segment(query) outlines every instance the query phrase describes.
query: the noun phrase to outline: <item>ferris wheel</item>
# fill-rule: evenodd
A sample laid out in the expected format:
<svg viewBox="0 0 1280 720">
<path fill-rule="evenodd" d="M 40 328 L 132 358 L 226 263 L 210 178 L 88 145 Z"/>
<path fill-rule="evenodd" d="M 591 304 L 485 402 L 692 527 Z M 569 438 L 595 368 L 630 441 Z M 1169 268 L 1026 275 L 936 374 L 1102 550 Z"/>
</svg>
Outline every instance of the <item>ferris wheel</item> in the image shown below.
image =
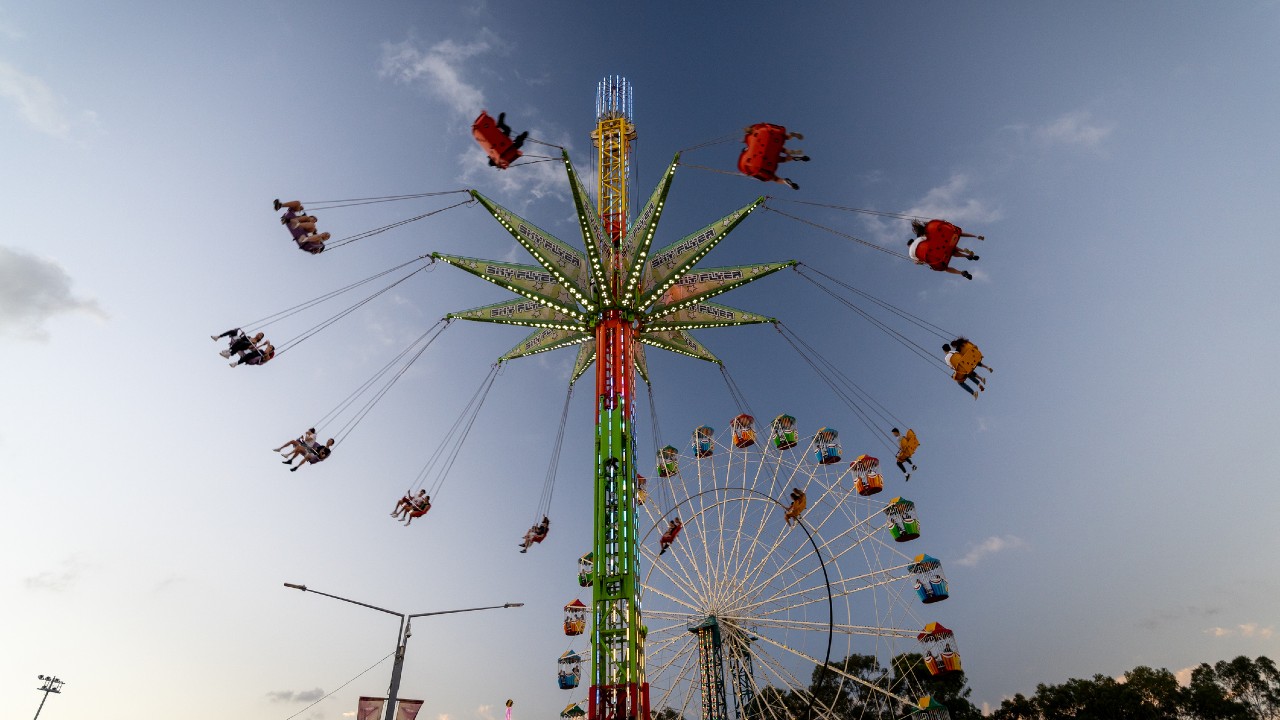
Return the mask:
<svg viewBox="0 0 1280 720">
<path fill-rule="evenodd" d="M 939 561 L 927 555 L 907 555 L 903 543 L 921 534 L 913 504 L 902 498 L 876 498 L 882 483 L 873 461 L 841 462 L 837 431 L 822 427 L 806 442 L 796 435 L 794 418 L 784 415 L 775 420 L 767 441 L 756 443 L 751 417 L 739 416 L 719 435 L 706 426 L 696 429 L 687 452 L 669 446 L 659 452 L 658 477 L 646 482 L 644 502 L 638 506 L 641 546 L 647 569 L 642 578 L 642 603 L 647 625 L 645 655 L 652 713 L 704 719 L 777 720 L 809 716 L 821 719 L 896 718 L 920 712 L 923 690 L 915 679 L 942 667 L 931 651 L 921 647 L 920 606 L 948 596 Z"/>
</svg>

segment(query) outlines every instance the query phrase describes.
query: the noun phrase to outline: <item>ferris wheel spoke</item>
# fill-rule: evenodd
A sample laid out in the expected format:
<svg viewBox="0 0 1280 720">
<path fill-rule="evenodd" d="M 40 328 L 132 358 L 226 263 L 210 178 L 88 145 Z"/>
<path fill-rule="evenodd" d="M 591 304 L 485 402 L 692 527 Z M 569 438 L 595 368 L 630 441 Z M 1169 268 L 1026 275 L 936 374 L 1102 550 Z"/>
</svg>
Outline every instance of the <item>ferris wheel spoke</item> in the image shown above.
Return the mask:
<svg viewBox="0 0 1280 720">
<path fill-rule="evenodd" d="M 684 588 L 693 602 L 701 608 L 709 605 L 714 587 L 704 576 L 690 550 L 687 542 L 689 538 L 685 538 L 686 542 L 674 543 L 668 553 L 659 558 L 655 558 L 656 565 L 662 574 L 670 578 Z"/>
<path fill-rule="evenodd" d="M 835 537 L 818 544 L 819 550 L 829 550 L 836 541 L 845 537 L 859 526 L 855 524 L 844 532 Z M 859 539 L 859 543 L 851 543 L 843 550 L 837 553 L 833 552 L 829 553 L 826 562 L 840 559 L 843 554 L 850 551 L 866 537 Z M 803 560 L 799 551 L 805 549 L 801 545 L 783 567 L 782 571 L 790 570 L 791 566 Z M 819 538 L 822 528 L 823 527 L 810 527 L 809 531 L 810 537 L 817 533 Z M 811 571 L 817 571 L 821 568 L 815 568 Z"/>
<path fill-rule="evenodd" d="M 757 567 L 757 572 L 750 577 L 752 585 L 747 589 L 746 597 L 759 597 L 765 587 L 771 587 L 779 578 L 793 570 L 804 558 L 802 551 L 806 549 L 812 549 L 807 542 L 802 545 L 798 543 L 794 546 L 789 557 L 785 558 L 781 566 L 774 567 L 772 575 L 764 576 L 765 566 L 762 564 Z M 819 563 L 803 575 L 793 579 L 787 584 L 791 585 L 812 578 L 817 578 L 823 566 Z"/>
<path fill-rule="evenodd" d="M 831 708 L 823 706 L 810 692 L 808 682 L 800 679 L 787 668 L 783 660 L 766 652 L 757 645 L 751 645 L 753 664 L 758 664 L 764 668 L 766 673 L 770 675 L 798 699 L 808 704 L 810 708 L 817 710 L 820 718 L 829 718 L 833 720 L 836 716 L 830 713 Z M 785 650 L 785 646 L 777 645 Z"/>
<path fill-rule="evenodd" d="M 859 684 L 873 691 L 895 699 L 907 705 L 915 705 L 913 700 L 899 696 L 864 679 L 843 670 L 834 665 L 827 664 L 827 671 L 835 673 L 841 677 Z M 785 652 L 802 659 L 817 666 L 822 665 L 823 661 L 809 655 L 800 650 L 774 641 L 766 636 L 760 636 L 762 640 Z"/>
<path fill-rule="evenodd" d="M 649 677 L 651 687 L 655 685 L 661 690 L 658 699 L 658 706 L 669 706 L 673 695 L 684 694 L 681 715 L 695 693 L 688 690 L 698 671 L 698 663 L 695 643 L 692 635 L 684 637 L 684 643 L 671 663 L 662 669 L 666 672 Z"/>
<path fill-rule="evenodd" d="M 740 540 L 739 550 L 734 557 L 735 562 L 733 569 L 735 576 L 741 578 L 738 584 L 740 596 L 749 597 L 761 583 L 756 579 L 773 564 L 764 562 L 763 558 L 774 557 L 785 538 L 781 535 L 775 535 L 771 538 L 766 535 L 769 518 L 780 510 L 776 504 L 770 501 L 756 501 L 762 508 L 758 522 L 752 524 L 751 530 L 755 533 L 749 536 L 744 533 Z"/>
<path fill-rule="evenodd" d="M 760 563 L 762 558 L 772 550 L 764 546 L 763 529 L 768 506 L 745 494 L 746 490 L 734 490 L 737 500 L 727 494 L 721 508 L 720 516 L 723 527 L 719 541 L 722 551 L 720 557 L 721 571 L 726 580 L 722 585 L 722 601 L 728 604 L 736 603 L 741 594 L 743 586 L 742 580 L 748 569 Z"/>
<path fill-rule="evenodd" d="M 769 585 L 778 577 L 787 572 L 802 560 L 807 546 L 795 542 L 788 556 L 768 565 L 764 563 L 757 563 L 746 577 L 747 596 L 753 596 L 759 592 L 761 588 Z M 769 556 L 773 554 L 790 535 L 790 531 L 778 533 L 769 550 Z M 775 505 L 769 510 L 782 512 L 780 506 Z M 772 575 L 764 575 L 772 568 Z"/>
<path fill-rule="evenodd" d="M 704 497 L 700 492 L 691 496 L 686 489 L 685 496 L 699 503 L 692 510 L 692 515 L 686 514 L 685 522 L 694 528 L 686 527 L 682 532 L 684 536 L 683 541 L 678 537 L 671 547 L 678 564 L 687 577 L 696 577 L 698 585 L 707 593 L 714 592 L 714 583 L 707 573 L 714 573 L 714 566 L 711 562 L 705 542 L 699 543 L 691 540 L 691 536 L 699 534 L 705 537 L 707 527 L 702 506 Z M 699 548 L 691 548 L 692 545 L 699 545 L 705 556 L 700 564 L 692 553 Z M 699 475 L 702 471 L 701 463 L 697 463 Z M 714 600 L 708 595 L 703 595 L 706 600 Z M 679 476 L 683 486 L 684 482 L 683 476 Z M 692 568 L 693 572 L 688 571 Z"/>
<path fill-rule="evenodd" d="M 715 490 L 711 495 L 700 495 L 698 499 L 700 508 L 695 517 L 701 540 L 696 544 L 702 553 L 701 561 L 712 579 L 709 588 L 709 599 L 713 607 L 724 603 L 724 570 L 721 563 L 713 562 L 713 557 L 723 557 L 725 552 L 724 541 L 727 514 L 730 509 L 722 486 L 713 473 L 708 481 Z M 704 466 L 714 467 L 713 463 L 700 461 L 698 465 L 701 474 Z M 708 506 L 705 501 L 709 498 L 712 504 Z M 712 539 L 716 542 L 713 548 Z M 709 486 L 704 482 L 703 487 Z"/>
<path fill-rule="evenodd" d="M 782 691 L 768 683 L 762 684 L 752 675 L 749 681 L 756 700 L 754 710 L 762 711 L 765 715 L 764 720 L 790 720 L 794 715 L 781 699 Z M 761 659 L 753 655 L 753 664 Z M 784 687 L 790 688 L 789 684 L 783 683 Z M 775 700 L 775 702 L 767 702 L 767 700 Z M 762 661 L 760 665 L 766 665 Z"/>
<path fill-rule="evenodd" d="M 691 579 L 681 574 L 678 567 L 674 563 L 678 562 L 673 554 L 666 563 L 655 557 L 650 557 L 652 571 L 668 580 L 671 585 L 670 592 L 664 592 L 649 582 L 646 592 L 654 592 L 682 607 L 690 608 L 690 612 L 697 613 L 696 608 L 701 607 L 705 604 L 705 595 Z M 676 593 L 682 594 L 684 598 L 678 597 Z"/>
<path fill-rule="evenodd" d="M 659 621 L 649 631 L 650 640 L 646 643 L 651 646 L 656 642 L 655 638 L 670 636 L 675 637 L 682 637 L 686 634 L 689 620 L 693 615 L 684 612 L 664 611 L 656 611 L 652 612 L 646 611 L 644 617 L 646 621 Z"/>
<path fill-rule="evenodd" d="M 769 537 L 764 527 L 769 515 L 782 510 L 778 506 L 771 503 L 764 512 L 758 532 L 748 543 L 748 549 L 742 555 L 736 570 L 741 576 L 739 597 L 744 598 L 755 597 L 768 582 L 762 583 L 755 579 L 767 572 L 775 562 L 765 560 L 776 556 L 787 538 L 787 533 L 779 533 Z"/>
<path fill-rule="evenodd" d="M 691 671 L 696 671 L 697 665 L 697 658 L 696 647 L 692 635 L 686 635 L 682 639 L 680 646 L 674 653 L 672 661 L 648 678 L 651 685 L 656 685 L 663 691 L 658 700 L 661 705 L 667 704 L 672 694 L 678 692 L 683 684 L 687 684 Z"/>
<path fill-rule="evenodd" d="M 815 631 L 826 632 L 829 626 L 834 632 L 844 635 L 853 635 L 873 637 L 888 637 L 904 639 L 915 639 L 919 633 L 919 629 L 892 628 L 881 626 L 862 625 L 842 623 L 829 623 L 824 620 L 796 620 L 761 618 L 757 616 L 738 617 L 732 616 L 724 616 L 724 620 L 735 620 L 750 627 L 755 631 L 762 632 L 766 629 Z"/>
<path fill-rule="evenodd" d="M 873 555 L 877 555 L 877 551 L 887 549 L 878 543 L 874 533 L 861 532 L 866 528 L 853 526 L 839 536 L 828 540 L 819 546 L 828 562 L 838 562 L 845 556 L 850 554 L 863 553 L 865 560 L 871 560 Z M 886 548 L 889 550 L 900 555 L 895 548 Z"/>
<path fill-rule="evenodd" d="M 701 604 L 704 599 L 697 586 L 687 574 L 682 575 L 656 555 L 649 557 L 651 569 L 665 578 L 675 587 L 684 591 L 692 602 Z M 649 583 L 646 590 L 663 596 L 678 604 L 688 607 L 693 608 L 689 601 L 681 600 L 656 588 L 653 584 Z M 672 552 L 672 561 L 677 560 L 678 553 Z"/>
<path fill-rule="evenodd" d="M 877 530 L 884 526 L 875 521 L 873 515 L 860 519 L 855 518 L 847 528 L 836 534 L 822 532 L 829 517 L 819 524 L 810 523 L 810 531 L 823 538 L 823 542 L 819 544 L 820 549 L 826 552 L 833 559 L 875 538 Z M 847 516 L 832 515 L 838 520 L 848 520 Z"/>
<path fill-rule="evenodd" d="M 650 635 L 652 639 L 647 642 L 647 651 L 652 653 L 673 652 L 678 653 L 684 651 L 680 649 L 670 650 L 674 648 L 683 648 L 690 640 L 692 636 L 686 629 L 686 623 L 681 622 L 674 626 L 668 626 L 660 630 L 651 630 Z"/>
<path fill-rule="evenodd" d="M 688 612 L 679 611 L 668 609 L 646 609 L 643 614 L 645 618 L 653 618 L 665 621 L 679 621 L 686 624 L 690 618 L 693 617 L 696 612 L 692 614 Z M 680 606 L 687 606 L 687 603 L 681 602 Z M 667 597 L 665 594 L 661 597 Z"/>
<path fill-rule="evenodd" d="M 824 583 L 808 590 L 773 596 L 755 604 L 741 606 L 741 609 L 757 611 L 757 617 L 766 617 L 778 612 L 783 612 L 813 604 L 825 604 L 827 600 Z M 845 588 L 835 589 L 836 583 L 832 583 L 833 588 L 832 597 L 847 597 L 859 592 L 869 591 L 881 586 L 894 584 L 899 578 L 890 578 L 866 583 L 856 588 Z M 793 601 L 799 598 L 805 602 L 787 604 L 787 601 Z"/>
<path fill-rule="evenodd" d="M 805 582 L 811 578 L 817 581 L 817 576 L 822 567 L 819 565 L 802 575 L 793 579 L 791 583 L 789 583 L 783 587 L 777 592 L 786 592 L 797 584 Z M 838 578 L 830 583 L 833 585 L 840 585 L 843 587 L 856 579 L 867 577 L 867 574 L 862 577 L 856 578 Z M 763 584 L 768 584 L 773 582 L 783 571 L 790 570 L 799 560 L 796 561 L 779 571 L 770 578 L 765 579 Z M 900 565 L 890 569 L 876 571 L 879 574 L 887 573 L 887 571 L 895 571 L 906 567 L 906 565 Z M 834 556 L 825 561 L 830 565 L 837 566 L 836 561 L 841 556 Z M 791 593 L 790 596 L 781 596 L 784 597 L 790 597 L 801 593 Z M 898 578 L 890 578 L 893 579 L 900 579 Z"/>
</svg>

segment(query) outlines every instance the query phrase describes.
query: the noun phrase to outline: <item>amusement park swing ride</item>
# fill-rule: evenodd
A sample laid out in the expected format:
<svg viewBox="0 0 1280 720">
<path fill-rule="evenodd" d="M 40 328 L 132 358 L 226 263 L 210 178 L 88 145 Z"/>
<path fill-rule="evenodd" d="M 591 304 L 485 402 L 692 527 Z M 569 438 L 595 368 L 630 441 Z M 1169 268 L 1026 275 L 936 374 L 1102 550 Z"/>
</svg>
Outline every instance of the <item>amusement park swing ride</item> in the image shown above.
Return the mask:
<svg viewBox="0 0 1280 720">
<path fill-rule="evenodd" d="M 456 206 L 478 202 L 537 262 L 535 266 L 432 252 L 429 261 L 449 264 L 516 294 L 516 299 L 449 313 L 324 419 L 346 412 L 352 417 L 335 435 L 339 443 L 453 319 L 531 327 L 534 331 L 499 359 L 463 413 L 460 434 L 445 439 L 412 488 L 425 497 L 439 489 L 503 362 L 567 347 L 578 348 L 540 511 L 547 511 L 573 385 L 594 367 L 593 538 L 579 565 L 579 585 L 592 590 L 589 604 L 576 599 L 565 606 L 565 633 L 589 638 L 586 653 L 569 649 L 557 659 L 559 687 L 576 689 L 584 660 L 590 662 L 586 703 L 571 702 L 562 715 L 597 720 L 648 720 L 664 712 L 697 713 L 705 720 L 788 720 L 800 713 L 823 720 L 853 717 L 947 718 L 946 710 L 921 687 L 920 679 L 963 677 L 955 637 L 941 623 L 920 623 L 913 609 L 950 596 L 939 560 L 927 554 L 907 555 L 899 548 L 922 535 L 914 503 L 902 497 L 879 500 L 885 482 L 876 458 L 865 455 L 843 461 L 838 430 L 826 427 L 802 436 L 797 418 L 782 414 L 760 429 L 732 380 L 724 375 L 742 410 L 721 433 L 706 425 L 695 429 L 685 452 L 668 445 L 657 452 L 656 478 L 645 479 L 636 447 L 637 374 L 649 385 L 646 345 L 724 366 L 687 331 L 772 323 L 869 428 L 866 392 L 773 318 L 709 301 L 788 267 L 866 317 L 836 286 L 862 293 L 792 259 L 707 269 L 698 265 L 729 233 L 767 203 L 762 196 L 662 248 L 652 244 L 681 158 L 678 152 L 634 219 L 628 193 L 634 140 L 631 85 L 621 77 L 609 77 L 597 87 L 595 203 L 564 149 L 557 158 L 568 179 L 584 250 L 578 250 L 474 189 Z M 749 129 L 739 171 L 761 180 L 797 185 L 776 175 L 778 163 L 800 158 L 783 150 L 787 129 L 762 123 Z M 518 167 L 526 132 L 513 141 L 503 120 L 481 113 L 472 132 L 496 169 Z M 935 245 L 910 259 L 945 266 L 962 232 L 951 224 L 935 220 L 917 245 Z M 323 253 L 325 241 L 299 202 L 276 203 L 291 234 L 307 252 Z M 424 256 L 249 326 L 260 327 L 428 259 Z M 424 269 L 420 267 L 272 352 L 254 365 L 265 362 Z M 949 359 L 943 369 L 961 384 L 983 360 L 975 346 L 966 358 Z M 330 244 L 328 249 L 449 209 L 445 208 Z M 448 194 L 428 193 L 351 201 L 356 204 Z M 863 668 L 835 661 L 856 655 L 873 658 Z M 909 315 L 909 320 L 944 338 L 942 330 Z M 661 437 L 649 392 L 653 439 Z M 248 343 L 251 353 L 260 347 L 261 332 Z M 356 394 L 369 391 L 372 398 L 357 406 Z M 901 317 L 904 313 L 862 294 Z"/>
</svg>

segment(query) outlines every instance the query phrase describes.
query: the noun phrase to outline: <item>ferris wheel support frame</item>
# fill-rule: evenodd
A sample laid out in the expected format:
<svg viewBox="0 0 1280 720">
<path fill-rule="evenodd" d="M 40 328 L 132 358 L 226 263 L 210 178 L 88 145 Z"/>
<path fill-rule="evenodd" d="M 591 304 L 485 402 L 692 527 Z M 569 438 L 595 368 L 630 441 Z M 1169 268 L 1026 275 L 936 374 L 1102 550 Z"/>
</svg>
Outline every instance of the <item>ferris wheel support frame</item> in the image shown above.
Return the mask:
<svg viewBox="0 0 1280 720">
<path fill-rule="evenodd" d="M 708 617 L 688 629 L 697 636 L 703 703 L 702 720 L 724 720 L 727 716 L 724 691 L 725 683 L 721 633 L 714 617 Z M 821 685 L 830 667 L 830 658 L 834 635 L 834 603 L 830 577 L 819 545 L 802 518 L 797 518 L 795 526 L 803 530 L 821 569 L 827 597 L 828 621 L 826 654 L 821 666 L 821 673 L 814 683 Z M 702 496 L 713 493 L 719 494 L 730 490 L 758 496 L 781 507 L 786 507 L 775 498 L 752 488 L 741 486 L 724 486 L 698 492 L 686 498 L 662 516 L 671 515 L 680 507 Z M 732 667 L 735 692 L 739 705 L 737 709 L 739 720 L 745 720 L 742 698 L 750 688 L 750 657 L 745 655 L 747 668 Z M 814 698 L 811 694 L 806 709 L 806 718 L 811 720 Z M 731 646 L 730 653 L 731 659 L 735 656 L 736 650 Z M 720 500 L 716 506 L 728 500 Z"/>
</svg>

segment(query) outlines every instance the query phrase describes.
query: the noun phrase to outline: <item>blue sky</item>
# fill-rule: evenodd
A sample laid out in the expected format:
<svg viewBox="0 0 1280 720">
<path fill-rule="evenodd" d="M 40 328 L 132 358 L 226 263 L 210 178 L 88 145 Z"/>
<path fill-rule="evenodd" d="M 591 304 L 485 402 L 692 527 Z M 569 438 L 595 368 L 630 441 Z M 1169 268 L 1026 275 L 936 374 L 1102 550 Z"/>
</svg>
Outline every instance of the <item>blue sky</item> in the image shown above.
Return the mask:
<svg viewBox="0 0 1280 720">
<path fill-rule="evenodd" d="M 589 539 L 586 393 L 573 405 L 548 542 L 523 556 L 512 547 L 534 515 L 573 351 L 510 363 L 427 523 L 405 530 L 384 515 L 518 330 L 454 324 L 327 464 L 287 475 L 268 450 L 315 421 L 443 313 L 505 299 L 502 293 L 450 268 L 435 268 L 264 368 L 227 369 L 206 337 L 431 251 L 528 261 L 478 208 L 458 209 L 315 258 L 290 248 L 269 205 L 273 197 L 325 199 L 476 188 L 575 244 L 571 203 L 553 163 L 498 173 L 486 167 L 467 128 L 480 107 L 569 150 L 579 168 L 589 168 L 595 82 L 617 72 L 634 83 L 639 140 L 634 181 L 645 195 L 676 151 L 765 120 L 804 132 L 812 162 L 793 169 L 800 192 L 689 167 L 678 173 L 660 232 L 664 244 L 759 196 L 943 216 L 986 236 L 972 282 L 928 271 L 768 212 L 754 215 L 705 261 L 710 265 L 796 258 L 980 343 L 996 373 L 976 404 L 901 346 L 787 271 L 737 293 L 726 303 L 781 318 L 921 433 L 920 470 L 908 487 L 930 529 L 928 552 L 944 560 L 954 596 L 931 616 L 956 630 L 976 703 L 992 704 L 1042 683 L 1148 665 L 1175 670 L 1240 654 L 1276 656 L 1277 562 L 1266 534 L 1280 509 L 1271 462 L 1280 393 L 1271 377 L 1280 252 L 1264 228 L 1277 183 L 1277 3 L 847 4 L 615 7 L 563 3 L 388 3 L 357 9 L 338 3 L 209 3 L 182 8 L 147 2 L 107 8 L 74 3 L 0 4 L 0 254 L 0 341 L 8 351 L 0 381 L 0 638 L 0 716 L 32 711 L 40 672 L 68 681 L 41 716 L 118 718 L 180 708 L 184 717 L 283 720 L 376 662 L 395 646 L 392 619 L 280 587 L 285 580 L 410 613 L 522 600 L 525 608 L 425 620 L 415 627 L 402 693 L 427 699 L 429 718 L 488 720 L 512 696 L 518 717 L 547 716 L 569 700 L 553 686 L 554 660 L 565 648 L 558 607 L 574 597 L 574 565 Z M 759 416 L 790 411 L 804 427 L 839 426 L 849 454 L 874 441 L 768 326 L 698 334 L 725 361 Z M 723 427 L 736 410 L 714 367 L 651 353 L 664 441 L 680 445 L 695 424 Z M 810 207 L 796 213 L 867 241 L 906 245 L 906 224 Z M 442 206 L 442 202 L 328 211 L 321 220 L 346 235 Z M 386 687 L 387 662 L 300 716 L 334 720 Z M 732 169 L 735 144 L 688 152 L 687 163 Z"/>
</svg>

